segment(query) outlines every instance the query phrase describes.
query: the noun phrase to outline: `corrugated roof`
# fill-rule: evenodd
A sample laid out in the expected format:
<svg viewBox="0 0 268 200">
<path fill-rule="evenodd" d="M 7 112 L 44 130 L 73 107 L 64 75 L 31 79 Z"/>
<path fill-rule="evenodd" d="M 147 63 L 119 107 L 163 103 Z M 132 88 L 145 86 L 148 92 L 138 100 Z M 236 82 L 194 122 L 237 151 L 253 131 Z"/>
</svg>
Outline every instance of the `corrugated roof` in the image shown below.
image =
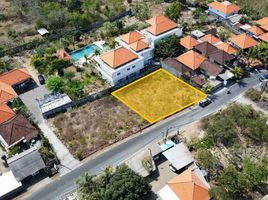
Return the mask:
<svg viewBox="0 0 268 200">
<path fill-rule="evenodd" d="M 45 168 L 45 164 L 41 156 L 36 147 L 33 147 L 29 149 L 19 154 L 18 154 L 7 160 L 9 166 L 14 175 L 18 181 L 20 181 L 29 176 L 32 175 L 40 170 Z"/>
<path fill-rule="evenodd" d="M 189 168 L 182 173 L 171 180 L 167 183 L 168 185 L 179 198 L 181 200 L 209 200 L 210 198 L 208 189 L 195 173 L 194 174 L 190 168 Z"/>
<path fill-rule="evenodd" d="M 268 24 L 268 17 L 265 17 L 261 19 L 256 21 L 256 23 L 262 26 L 263 25 L 264 25 Z"/>
<path fill-rule="evenodd" d="M 262 29 L 257 26 L 253 26 L 250 28 L 246 30 L 252 33 L 257 36 L 263 34 L 264 32 Z"/>
<path fill-rule="evenodd" d="M 125 43 L 130 44 L 136 42 L 141 39 L 145 37 L 140 33 L 137 31 L 133 31 L 131 32 L 130 32 L 121 36 L 120 35 L 121 41 L 122 39 Z"/>
<path fill-rule="evenodd" d="M 231 54 L 233 54 L 237 52 L 237 50 L 229 44 L 225 42 L 224 42 L 214 45 L 219 49 L 223 50 L 228 53 Z"/>
<path fill-rule="evenodd" d="M 29 123 L 27 119 L 23 116 L 21 115 L 17 115 L 17 116 L 12 119 L 11 119 L 0 125 L 0 134 L 5 141 L 10 146 L 15 143 L 21 140 L 21 139 L 25 139 L 29 141 L 31 139 L 37 136 L 38 130 Z"/>
<path fill-rule="evenodd" d="M 213 2 L 209 4 L 208 5 L 208 6 L 225 14 L 230 14 L 236 12 L 240 10 L 240 7 L 227 1 L 223 2 L 213 1 L 215 2 Z"/>
<path fill-rule="evenodd" d="M 5 104 L 0 104 L 0 124 L 1 124 L 9 120 L 15 116 L 16 115 L 14 111 Z"/>
<path fill-rule="evenodd" d="M 99 57 L 112 68 L 115 69 L 121 66 L 138 58 L 138 57 L 136 54 L 129 50 L 123 47 L 121 47 L 119 48 L 114 50 L 106 53 Z"/>
<path fill-rule="evenodd" d="M 201 43 L 200 43 L 196 45 L 195 45 L 194 49 L 198 50 L 200 52 L 205 55 L 206 55 L 213 52 L 218 50 L 219 49 L 210 43 L 206 41 Z"/>
<path fill-rule="evenodd" d="M 241 48 L 242 49 L 246 49 L 257 45 L 258 43 L 258 42 L 246 34 L 245 33 L 243 34 L 237 35 L 230 38 L 228 40 L 233 43 L 237 46 Z"/>
<path fill-rule="evenodd" d="M 156 16 L 151 18 L 146 21 L 148 23 L 152 25 L 158 24 L 164 21 L 168 20 L 170 19 L 166 17 L 163 15 L 159 15 L 161 16 Z"/>
<path fill-rule="evenodd" d="M 215 44 L 219 43 L 220 41 L 221 43 L 221 40 L 213 35 L 211 34 L 207 34 L 209 35 L 206 35 L 200 38 L 200 40 L 204 41 L 205 42 L 206 41 L 214 45 Z"/>
<path fill-rule="evenodd" d="M 20 83 L 23 81 L 27 80 L 27 79 L 31 78 L 31 76 L 27 71 L 26 69 L 16 69 L 9 71 L 1 75 L 0 76 L 0 82 L 4 82 L 5 83 L 12 86 Z"/>
<path fill-rule="evenodd" d="M 193 48 L 195 45 L 199 44 L 199 42 L 197 40 L 190 36 L 186 36 L 186 37 L 180 39 L 180 44 L 187 49 L 189 49 L 189 50 Z"/>
<path fill-rule="evenodd" d="M 152 34 L 156 36 L 171 30 L 177 27 L 177 24 L 171 20 L 168 19 L 160 23 L 156 24 L 153 25 L 147 28 L 146 30 Z"/>
<path fill-rule="evenodd" d="M 193 70 L 194 70 L 198 69 L 204 60 L 206 60 L 206 58 L 201 55 L 197 53 L 192 50 L 189 51 L 177 57 L 176 60 L 177 60 L 186 66 Z"/>
<path fill-rule="evenodd" d="M 149 45 L 143 41 L 141 40 L 139 40 L 135 42 L 130 44 L 130 46 L 129 44 L 130 48 L 137 52 L 138 52 L 145 49 L 149 47 Z"/>
</svg>

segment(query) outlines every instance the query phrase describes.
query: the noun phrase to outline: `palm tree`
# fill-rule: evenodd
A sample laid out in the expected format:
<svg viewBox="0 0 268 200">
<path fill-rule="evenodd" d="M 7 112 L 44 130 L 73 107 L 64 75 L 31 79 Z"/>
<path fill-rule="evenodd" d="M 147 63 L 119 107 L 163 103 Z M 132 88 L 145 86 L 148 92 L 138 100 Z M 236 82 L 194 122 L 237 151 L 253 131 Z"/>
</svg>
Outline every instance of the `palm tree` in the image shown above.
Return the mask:
<svg viewBox="0 0 268 200">
<path fill-rule="evenodd" d="M 235 78 L 237 79 L 241 79 L 244 75 L 245 72 L 244 71 L 241 67 L 236 66 L 230 71 L 233 73 Z"/>
</svg>

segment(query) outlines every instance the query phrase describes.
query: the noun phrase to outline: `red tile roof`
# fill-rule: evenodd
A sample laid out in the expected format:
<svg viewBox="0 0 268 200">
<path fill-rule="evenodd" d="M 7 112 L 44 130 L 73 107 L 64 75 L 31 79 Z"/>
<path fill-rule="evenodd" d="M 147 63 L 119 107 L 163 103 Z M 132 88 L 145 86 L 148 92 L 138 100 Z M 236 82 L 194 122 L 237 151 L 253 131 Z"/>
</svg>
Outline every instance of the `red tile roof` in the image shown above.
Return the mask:
<svg viewBox="0 0 268 200">
<path fill-rule="evenodd" d="M 140 33 L 137 31 L 133 31 L 131 32 L 130 32 L 121 36 L 120 35 L 121 41 L 122 39 L 125 43 L 130 44 L 136 42 L 141 39 L 145 37 Z"/>
<path fill-rule="evenodd" d="M 167 19 L 167 20 L 161 22 L 157 24 L 155 24 L 147 28 L 146 30 L 152 34 L 156 36 L 171 30 L 177 27 L 177 24 L 171 20 Z"/>
<path fill-rule="evenodd" d="M 193 48 L 195 45 L 199 44 L 199 42 L 197 40 L 190 36 L 186 36 L 186 37 L 180 39 L 180 44 L 187 49 L 189 49 L 189 50 Z"/>
<path fill-rule="evenodd" d="M 129 45 L 131 49 L 132 49 L 137 52 L 138 52 L 145 49 L 149 47 L 148 44 L 141 40 L 139 40 Z"/>
<path fill-rule="evenodd" d="M 262 26 L 263 25 L 264 25 L 268 24 L 268 17 L 265 17 L 257 21 L 256 22 L 256 23 Z"/>
<path fill-rule="evenodd" d="M 27 79 L 31 78 L 31 76 L 27 71 L 26 69 L 16 69 L 12 70 L 1 75 L 0 76 L 0 82 L 3 82 L 7 84 L 12 86 L 20 83 L 23 81 L 27 80 Z"/>
<path fill-rule="evenodd" d="M 260 34 L 259 38 L 264 41 L 268 43 L 268 33 L 265 33 L 261 35 Z"/>
<path fill-rule="evenodd" d="M 230 38 L 228 40 L 233 43 L 237 46 L 242 49 L 246 49 L 257 45 L 258 43 L 258 42 L 246 34 L 245 33 L 243 34 L 237 35 Z"/>
<path fill-rule="evenodd" d="M 38 132 L 38 131 L 35 127 L 31 125 L 25 117 L 21 115 L 17 115 L 17 116 L 10 120 L 5 122 L 0 125 L 0 134 L 4 140 L 5 140 L 8 145 L 9 146 L 23 139 L 29 140 L 37 136 Z"/>
<path fill-rule="evenodd" d="M 61 59 L 68 61 L 72 60 L 71 59 L 71 56 L 63 49 L 58 49 L 56 53 L 56 56 Z"/>
<path fill-rule="evenodd" d="M 134 60 L 139 57 L 136 54 L 129 50 L 123 47 L 121 47 L 119 48 L 114 50 L 106 53 L 101 56 L 100 58 L 107 64 L 112 68 L 115 69 L 125 64 Z"/>
<path fill-rule="evenodd" d="M 156 16 L 147 20 L 146 22 L 152 25 L 158 24 L 164 21 L 168 20 L 170 19 L 162 15 L 159 16 Z"/>
<path fill-rule="evenodd" d="M 16 97 L 17 95 L 16 93 L 11 86 L 5 83 L 1 82 L 0 83 L 0 104 L 5 103 L 10 100 Z"/>
<path fill-rule="evenodd" d="M 222 41 L 221 40 L 213 35 L 211 34 L 207 34 L 209 35 L 206 35 L 201 38 L 200 39 L 200 40 L 209 42 L 209 43 L 213 44 L 213 45 L 218 43 Z"/>
<path fill-rule="evenodd" d="M 264 32 L 262 29 L 257 26 L 253 26 L 250 28 L 246 30 L 257 36 L 263 34 Z"/>
<path fill-rule="evenodd" d="M 231 54 L 233 54 L 237 52 L 237 50 L 229 44 L 225 42 L 224 42 L 214 45 L 219 49 L 223 50 L 228 53 Z"/>
<path fill-rule="evenodd" d="M 193 70 L 195 70 L 199 68 L 202 63 L 206 60 L 206 58 L 192 50 L 189 51 L 177 57 L 176 60 L 177 60 L 186 66 Z"/>
<path fill-rule="evenodd" d="M 221 2 L 215 1 L 209 4 L 208 5 L 208 6 L 225 14 L 230 14 L 236 12 L 240 10 L 240 7 L 236 5 L 229 2 Z"/>
<path fill-rule="evenodd" d="M 268 24 L 264 24 L 266 25 L 262 25 L 261 28 L 266 31 L 268 31 Z"/>
<path fill-rule="evenodd" d="M 0 104 L 0 124 L 1 124 L 7 121 L 12 118 L 16 115 L 12 109 L 10 108 L 5 104 Z"/>
</svg>

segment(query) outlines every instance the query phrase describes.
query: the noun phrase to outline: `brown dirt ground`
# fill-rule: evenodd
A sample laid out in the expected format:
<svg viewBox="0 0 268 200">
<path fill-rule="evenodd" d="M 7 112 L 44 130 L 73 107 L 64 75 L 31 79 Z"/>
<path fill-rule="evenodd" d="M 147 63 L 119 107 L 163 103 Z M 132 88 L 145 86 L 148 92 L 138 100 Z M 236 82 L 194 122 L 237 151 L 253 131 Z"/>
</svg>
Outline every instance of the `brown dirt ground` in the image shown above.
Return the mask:
<svg viewBox="0 0 268 200">
<path fill-rule="evenodd" d="M 66 113 L 60 115 L 51 120 L 51 124 L 55 127 L 56 132 L 61 140 L 63 140 L 67 147 L 69 148 L 70 152 L 77 156 L 81 153 L 81 158 L 84 158 L 105 146 L 109 145 L 115 142 L 123 139 L 133 134 L 143 128 L 147 123 L 136 114 L 124 105 L 111 96 L 108 96 L 90 103 Z"/>
</svg>

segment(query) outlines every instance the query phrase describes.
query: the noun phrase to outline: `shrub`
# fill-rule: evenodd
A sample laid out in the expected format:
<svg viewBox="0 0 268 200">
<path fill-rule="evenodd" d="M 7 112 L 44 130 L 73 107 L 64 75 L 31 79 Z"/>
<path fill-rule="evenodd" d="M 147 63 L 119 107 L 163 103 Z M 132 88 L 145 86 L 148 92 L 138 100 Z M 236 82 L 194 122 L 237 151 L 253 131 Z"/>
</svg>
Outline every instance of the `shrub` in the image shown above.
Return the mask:
<svg viewBox="0 0 268 200">
<path fill-rule="evenodd" d="M 251 100 L 255 102 L 257 102 L 261 99 L 262 93 L 262 92 L 256 89 L 252 88 L 250 88 L 250 89 L 246 91 L 245 96 Z"/>
</svg>

